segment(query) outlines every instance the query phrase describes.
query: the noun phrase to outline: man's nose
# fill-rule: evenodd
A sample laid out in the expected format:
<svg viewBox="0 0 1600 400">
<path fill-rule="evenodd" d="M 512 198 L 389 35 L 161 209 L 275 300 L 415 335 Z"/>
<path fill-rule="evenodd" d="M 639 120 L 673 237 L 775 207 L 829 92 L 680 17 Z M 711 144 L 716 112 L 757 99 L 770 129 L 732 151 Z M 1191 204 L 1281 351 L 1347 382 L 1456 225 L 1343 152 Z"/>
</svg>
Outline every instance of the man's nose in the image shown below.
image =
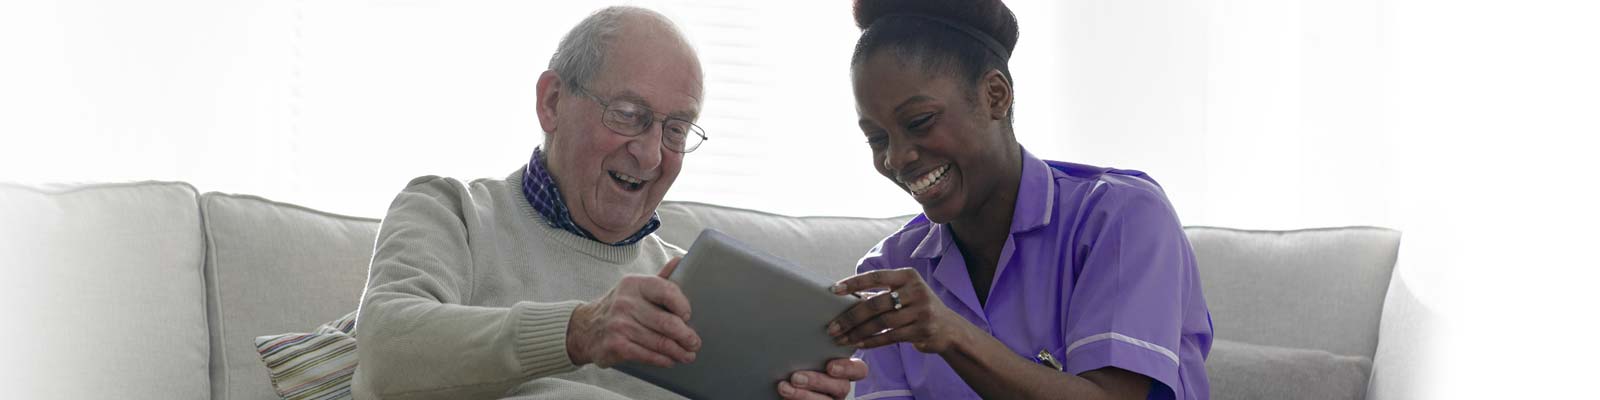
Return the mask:
<svg viewBox="0 0 1600 400">
<path fill-rule="evenodd" d="M 628 150 L 637 160 L 642 171 L 647 171 L 657 168 L 661 163 L 663 156 L 662 152 L 666 150 L 663 145 L 664 125 L 663 121 L 654 121 L 646 130 L 629 141 Z"/>
</svg>

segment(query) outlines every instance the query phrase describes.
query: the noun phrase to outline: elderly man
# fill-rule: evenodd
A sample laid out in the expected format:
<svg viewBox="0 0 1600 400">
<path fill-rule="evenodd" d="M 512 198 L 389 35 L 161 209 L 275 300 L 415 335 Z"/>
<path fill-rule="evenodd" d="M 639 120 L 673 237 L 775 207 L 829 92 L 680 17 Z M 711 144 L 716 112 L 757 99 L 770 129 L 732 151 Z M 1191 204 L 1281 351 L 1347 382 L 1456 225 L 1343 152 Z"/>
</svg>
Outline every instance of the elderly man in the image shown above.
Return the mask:
<svg viewBox="0 0 1600 400">
<path fill-rule="evenodd" d="M 359 365 L 353 391 L 357 398 L 675 398 L 675 394 L 607 368 L 623 361 L 666 366 L 693 362 L 701 340 L 686 323 L 693 313 L 687 299 L 666 277 L 684 252 L 651 234 L 660 223 L 653 212 L 678 175 L 685 154 L 694 150 L 705 136 L 694 122 L 701 105 L 702 79 L 698 57 L 673 24 L 657 13 L 637 8 L 615 7 L 598 11 L 569 31 L 537 84 L 537 115 L 546 137 L 527 165 L 505 178 L 466 181 L 435 177 L 416 178 L 396 197 L 380 230 L 359 315 Z M 858 359 L 830 361 L 827 374 L 803 370 L 773 388 L 786 398 L 842 398 L 867 369 Z"/>
</svg>

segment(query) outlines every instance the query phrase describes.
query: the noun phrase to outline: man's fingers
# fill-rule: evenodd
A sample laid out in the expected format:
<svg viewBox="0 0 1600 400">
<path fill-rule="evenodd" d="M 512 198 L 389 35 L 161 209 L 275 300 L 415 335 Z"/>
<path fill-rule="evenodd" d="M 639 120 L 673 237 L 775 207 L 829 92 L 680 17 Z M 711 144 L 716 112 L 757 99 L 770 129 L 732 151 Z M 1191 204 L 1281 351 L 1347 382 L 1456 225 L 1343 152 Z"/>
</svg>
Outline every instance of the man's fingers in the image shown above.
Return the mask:
<svg viewBox="0 0 1600 400">
<path fill-rule="evenodd" d="M 664 279 L 646 279 L 639 286 L 639 293 L 642 298 L 676 315 L 686 321 L 690 318 L 691 310 L 690 303 L 677 285 Z M 675 266 L 675 262 L 668 265 Z"/>
<path fill-rule="evenodd" d="M 625 331 L 628 340 L 656 354 L 665 356 L 677 363 L 686 363 L 691 362 L 695 359 L 696 354 L 680 345 L 676 340 L 656 333 L 644 326 L 635 324 Z"/>
<path fill-rule="evenodd" d="M 630 340 L 619 338 L 609 342 L 606 350 L 608 354 L 601 358 L 602 362 L 596 364 L 602 368 L 608 368 L 624 361 L 630 361 L 665 368 L 673 367 L 674 363 L 672 359 L 666 356 L 650 350 Z"/>
<path fill-rule="evenodd" d="M 694 352 L 699 350 L 701 343 L 700 339 L 696 332 L 686 324 L 684 320 L 675 315 L 664 312 L 647 312 L 634 317 L 641 325 L 657 334 L 673 339 L 683 348 L 689 351 Z"/>
<path fill-rule="evenodd" d="M 849 381 L 858 381 L 866 378 L 869 371 L 868 365 L 862 360 L 858 358 L 838 358 L 829 361 L 826 366 L 828 375 Z"/>
<path fill-rule="evenodd" d="M 789 382 L 796 388 L 805 391 L 810 391 L 822 394 L 829 398 L 842 398 L 849 393 L 851 386 L 851 381 L 834 377 L 815 371 L 798 371 L 790 375 Z"/>
<path fill-rule="evenodd" d="M 832 398 L 816 392 L 795 387 L 790 381 L 780 381 L 778 385 L 778 392 L 781 398 L 785 399 L 802 400 L 831 400 Z"/>
<path fill-rule="evenodd" d="M 663 279 L 670 279 L 670 277 L 675 270 L 678 264 L 682 257 L 674 257 L 659 271 L 657 276 Z"/>
</svg>

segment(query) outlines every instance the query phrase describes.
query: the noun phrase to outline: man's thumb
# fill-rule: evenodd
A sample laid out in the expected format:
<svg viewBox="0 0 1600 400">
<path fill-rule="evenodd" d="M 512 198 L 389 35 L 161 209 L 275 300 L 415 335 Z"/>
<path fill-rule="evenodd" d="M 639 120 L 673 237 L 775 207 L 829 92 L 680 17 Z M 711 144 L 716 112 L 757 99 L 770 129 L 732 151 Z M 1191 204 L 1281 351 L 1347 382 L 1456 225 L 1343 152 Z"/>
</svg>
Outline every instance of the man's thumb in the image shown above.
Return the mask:
<svg viewBox="0 0 1600 400">
<path fill-rule="evenodd" d="M 674 257 L 662 268 L 658 274 L 659 277 L 663 279 L 670 279 L 670 277 L 675 270 L 678 264 L 682 257 Z"/>
</svg>

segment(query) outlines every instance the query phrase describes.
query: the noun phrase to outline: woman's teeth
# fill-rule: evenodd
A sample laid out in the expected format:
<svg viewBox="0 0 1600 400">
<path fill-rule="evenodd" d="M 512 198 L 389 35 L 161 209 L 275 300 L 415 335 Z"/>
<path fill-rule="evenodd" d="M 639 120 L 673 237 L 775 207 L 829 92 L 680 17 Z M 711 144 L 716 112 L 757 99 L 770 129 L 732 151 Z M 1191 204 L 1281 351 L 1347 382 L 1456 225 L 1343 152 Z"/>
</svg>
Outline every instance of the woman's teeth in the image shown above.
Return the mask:
<svg viewBox="0 0 1600 400">
<path fill-rule="evenodd" d="M 941 181 L 950 168 L 949 163 L 938 168 L 907 184 L 907 186 L 913 195 L 920 195 L 933 186 Z"/>
</svg>

